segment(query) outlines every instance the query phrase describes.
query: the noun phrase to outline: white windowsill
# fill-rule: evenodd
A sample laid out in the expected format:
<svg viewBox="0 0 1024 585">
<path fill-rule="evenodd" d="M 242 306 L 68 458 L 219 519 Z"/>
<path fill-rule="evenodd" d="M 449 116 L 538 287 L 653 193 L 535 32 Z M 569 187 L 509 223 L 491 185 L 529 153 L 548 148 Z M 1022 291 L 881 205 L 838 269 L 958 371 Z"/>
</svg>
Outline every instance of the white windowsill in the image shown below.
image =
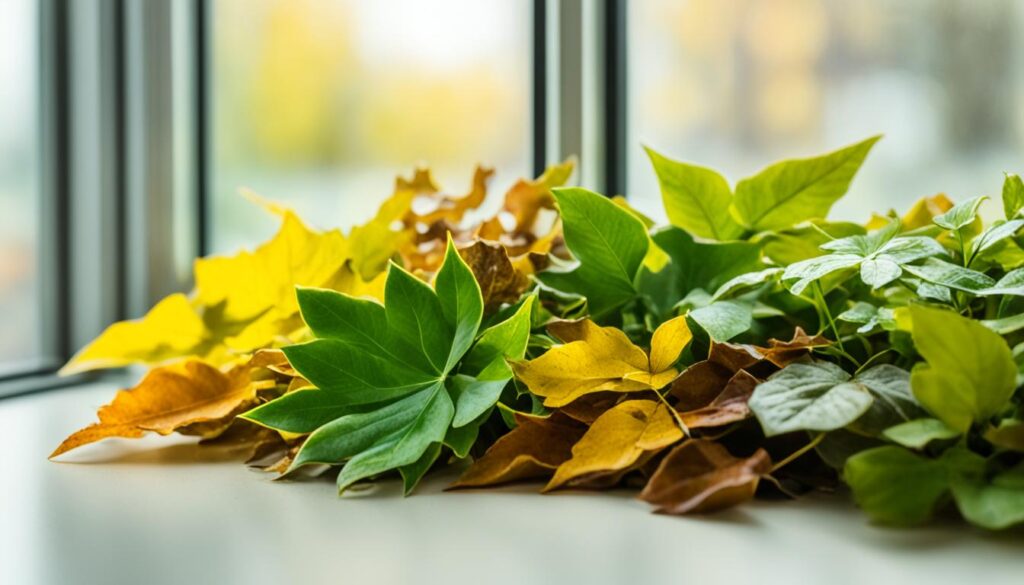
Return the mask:
<svg viewBox="0 0 1024 585">
<path fill-rule="evenodd" d="M 51 463 L 45 458 L 66 434 L 94 420 L 95 408 L 111 399 L 115 387 L 105 382 L 0 401 L 0 451 L 3 471 L 0 492 L 0 583 L 292 583 L 325 581 L 351 583 L 712 583 L 951 583 L 1021 583 L 1022 532 L 990 536 L 952 521 L 912 531 L 873 528 L 844 497 L 813 496 L 794 502 L 760 502 L 716 516 L 692 518 L 659 517 L 629 493 L 566 493 L 544 496 L 534 494 L 535 486 L 453 493 L 440 491 L 451 477 L 428 478 L 417 495 L 403 499 L 393 481 L 374 494 L 338 499 L 331 481 L 280 484 L 213 449 L 197 447 L 188 439 L 152 437 L 137 441 L 110 440 L 67 455 L 63 463 Z"/>
</svg>

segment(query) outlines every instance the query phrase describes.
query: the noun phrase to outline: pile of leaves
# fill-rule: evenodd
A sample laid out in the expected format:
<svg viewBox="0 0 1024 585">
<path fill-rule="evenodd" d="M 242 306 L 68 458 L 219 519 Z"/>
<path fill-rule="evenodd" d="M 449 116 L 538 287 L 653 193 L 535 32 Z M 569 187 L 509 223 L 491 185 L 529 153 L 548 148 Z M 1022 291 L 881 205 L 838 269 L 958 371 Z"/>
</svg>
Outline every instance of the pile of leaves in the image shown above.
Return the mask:
<svg viewBox="0 0 1024 585">
<path fill-rule="evenodd" d="M 999 530 L 1024 521 L 1024 251 L 1021 236 L 1024 181 L 1007 174 L 1002 192 L 1002 218 L 986 224 L 978 213 L 986 196 L 955 204 L 942 195 L 922 199 L 901 217 L 894 211 L 874 216 L 866 225 L 825 219 L 879 138 L 875 137 L 821 156 L 778 162 L 733 185 L 713 170 L 648 153 L 659 180 L 669 225 L 659 226 L 621 200 L 565 185 L 573 172 L 571 160 L 511 187 L 497 215 L 479 220 L 491 171 L 479 168 L 466 196 L 444 195 L 426 170 L 401 180 L 373 220 L 346 233 L 312 231 L 288 210 L 262 203 L 283 219 L 279 234 L 253 252 L 196 260 L 194 292 L 169 296 L 140 320 L 115 324 L 65 366 L 67 373 L 142 362 L 152 368 L 136 387 L 123 391 L 99 411 L 99 422 L 68 437 L 53 456 L 101 438 L 175 432 L 250 446 L 251 464 L 294 479 L 336 471 L 339 489 L 398 474 L 408 494 L 429 470 L 461 462 L 465 470 L 452 489 L 478 488 L 525 480 L 546 480 L 545 490 L 632 487 L 661 514 L 717 511 L 757 497 L 793 497 L 809 490 L 848 489 L 872 521 L 897 525 L 918 524 L 953 509 L 973 525 Z"/>
</svg>

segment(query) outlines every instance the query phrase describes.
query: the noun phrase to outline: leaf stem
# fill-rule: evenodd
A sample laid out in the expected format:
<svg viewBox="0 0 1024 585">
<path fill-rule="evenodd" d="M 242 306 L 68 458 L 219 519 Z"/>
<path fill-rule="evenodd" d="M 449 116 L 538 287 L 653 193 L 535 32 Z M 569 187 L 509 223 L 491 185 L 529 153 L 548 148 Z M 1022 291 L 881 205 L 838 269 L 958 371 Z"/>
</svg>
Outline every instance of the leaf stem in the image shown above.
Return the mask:
<svg viewBox="0 0 1024 585">
<path fill-rule="evenodd" d="M 826 318 L 836 338 L 836 342 L 840 350 L 846 353 L 836 324 L 829 309 L 821 286 L 820 281 L 815 281 L 815 292 L 821 308 L 822 312 Z"/>
<path fill-rule="evenodd" d="M 661 393 L 662 392 L 656 390 L 655 393 L 661 402 L 669 412 L 675 422 L 682 432 L 685 437 L 689 438 L 692 437 L 688 428 L 679 416 L 679 415 L 675 408 L 668 403 L 666 399 Z"/>
<path fill-rule="evenodd" d="M 797 459 L 818 445 L 825 437 L 826 433 L 820 433 L 807 444 L 792 453 L 772 467 L 769 473 L 773 473 Z"/>
</svg>

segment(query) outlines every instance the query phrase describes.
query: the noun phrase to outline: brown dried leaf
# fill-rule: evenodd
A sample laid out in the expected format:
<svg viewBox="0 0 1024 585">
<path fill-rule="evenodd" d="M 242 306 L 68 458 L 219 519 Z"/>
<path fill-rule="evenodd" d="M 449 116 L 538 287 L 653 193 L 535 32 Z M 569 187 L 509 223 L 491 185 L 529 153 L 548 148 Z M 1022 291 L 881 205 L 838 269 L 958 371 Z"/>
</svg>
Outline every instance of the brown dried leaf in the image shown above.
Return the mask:
<svg viewBox="0 0 1024 585">
<path fill-rule="evenodd" d="M 793 337 L 790 341 L 783 341 L 776 339 L 769 340 L 769 348 L 759 348 L 765 359 L 780 368 L 784 367 L 809 355 L 811 349 L 830 345 L 832 341 L 820 335 L 809 336 L 801 327 L 796 327 Z"/>
<path fill-rule="evenodd" d="M 477 166 L 475 170 L 470 192 L 464 196 L 458 197 L 442 194 L 428 171 L 419 168 L 412 181 L 403 182 L 400 177 L 396 190 L 403 187 L 415 191 L 417 195 L 406 221 L 408 225 L 421 224 L 430 225 L 443 221 L 455 224 L 461 222 L 466 212 L 477 208 L 486 200 L 487 184 L 494 173 L 494 169 Z M 423 213 L 419 212 L 416 208 L 427 208 Z"/>
<path fill-rule="evenodd" d="M 570 458 L 572 446 L 583 436 L 586 426 L 556 411 L 548 417 L 514 413 L 518 426 L 496 441 L 481 458 L 475 461 L 449 489 L 488 486 L 551 475 L 557 467 Z"/>
<path fill-rule="evenodd" d="M 225 373 L 199 360 L 190 360 L 173 365 L 154 368 L 133 388 L 119 391 L 111 403 L 100 408 L 98 412 L 99 421 L 72 434 L 51 454 L 51 458 L 86 444 L 110 437 L 139 438 L 149 430 L 164 435 L 198 423 L 221 421 L 226 427 L 236 414 L 255 404 L 257 390 L 268 383 L 251 381 L 249 364 L 238 365 Z"/>
<path fill-rule="evenodd" d="M 709 361 L 702 361 L 689 366 L 679 377 L 674 380 L 669 393 L 677 399 L 676 408 L 685 411 L 694 410 L 709 405 L 721 392 L 734 373 L 725 366 Z"/>
<path fill-rule="evenodd" d="M 746 371 L 740 370 L 730 378 L 719 395 L 707 406 L 691 411 L 680 413 L 680 417 L 687 428 L 693 429 L 723 426 L 749 418 L 751 414 L 748 404 L 749 399 L 760 380 Z"/>
<path fill-rule="evenodd" d="M 470 246 L 459 249 L 459 253 L 472 271 L 480 287 L 485 306 L 485 313 L 491 313 L 505 303 L 511 304 L 517 301 L 525 290 L 530 286 L 531 280 L 528 276 L 518 271 L 511 262 L 506 251 L 502 246 L 478 240 Z"/>
<path fill-rule="evenodd" d="M 664 403 L 652 400 L 631 400 L 617 405 L 600 416 L 587 431 L 580 441 L 572 447 L 572 458 L 561 465 L 543 491 L 567 487 L 608 475 L 614 476 L 611 481 L 602 483 L 616 483 L 622 474 L 638 463 L 645 454 L 650 455 L 682 439 L 684 435 Z"/>
<path fill-rule="evenodd" d="M 625 395 L 615 392 L 598 392 L 586 395 L 560 408 L 559 412 L 587 425 L 591 424 L 607 411 L 624 399 L 629 399 L 630 395 Z"/>
<path fill-rule="evenodd" d="M 761 448 L 748 458 L 733 457 L 721 444 L 701 439 L 692 439 L 675 448 L 665 457 L 639 497 L 656 506 L 658 513 L 678 514 L 712 512 L 733 506 L 752 499 L 761 477 L 769 473 L 771 466 L 770 456 Z"/>
</svg>

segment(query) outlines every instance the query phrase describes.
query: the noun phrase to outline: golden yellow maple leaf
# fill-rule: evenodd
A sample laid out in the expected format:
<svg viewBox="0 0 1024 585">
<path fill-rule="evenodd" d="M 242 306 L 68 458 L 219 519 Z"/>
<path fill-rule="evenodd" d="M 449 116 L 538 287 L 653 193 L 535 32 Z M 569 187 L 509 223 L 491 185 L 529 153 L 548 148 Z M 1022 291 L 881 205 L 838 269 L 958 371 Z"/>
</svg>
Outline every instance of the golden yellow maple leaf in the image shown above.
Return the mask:
<svg viewBox="0 0 1024 585">
<path fill-rule="evenodd" d="M 272 380 L 252 381 L 251 376 L 252 365 L 238 364 L 226 373 L 211 365 L 198 360 L 190 360 L 167 366 L 154 368 L 133 388 L 120 391 L 111 403 L 98 410 L 99 421 L 72 434 L 51 454 L 51 458 L 86 444 L 110 437 L 138 438 L 151 431 L 166 435 L 189 425 L 219 420 L 229 424 L 234 415 L 255 404 L 257 390 L 274 385 Z"/>
<path fill-rule="evenodd" d="M 679 373 L 673 366 L 680 353 L 692 337 L 683 317 L 677 317 L 661 325 L 654 333 L 650 356 L 631 342 L 623 332 L 613 327 L 601 327 L 588 320 L 558 323 L 549 329 L 565 343 L 552 348 L 536 359 L 512 363 L 515 374 L 535 394 L 544 398 L 544 405 L 548 407 L 560 407 L 584 395 L 599 391 L 630 392 L 657 390 L 669 384 Z"/>
<path fill-rule="evenodd" d="M 665 403 L 651 400 L 628 400 L 613 407 L 598 417 L 580 440 L 572 447 L 572 458 L 560 465 L 544 490 L 547 491 L 573 485 L 583 481 L 591 481 L 599 477 L 611 476 L 610 481 L 614 483 L 623 474 L 631 469 L 647 454 L 652 454 L 681 440 L 684 435 Z"/>
</svg>

